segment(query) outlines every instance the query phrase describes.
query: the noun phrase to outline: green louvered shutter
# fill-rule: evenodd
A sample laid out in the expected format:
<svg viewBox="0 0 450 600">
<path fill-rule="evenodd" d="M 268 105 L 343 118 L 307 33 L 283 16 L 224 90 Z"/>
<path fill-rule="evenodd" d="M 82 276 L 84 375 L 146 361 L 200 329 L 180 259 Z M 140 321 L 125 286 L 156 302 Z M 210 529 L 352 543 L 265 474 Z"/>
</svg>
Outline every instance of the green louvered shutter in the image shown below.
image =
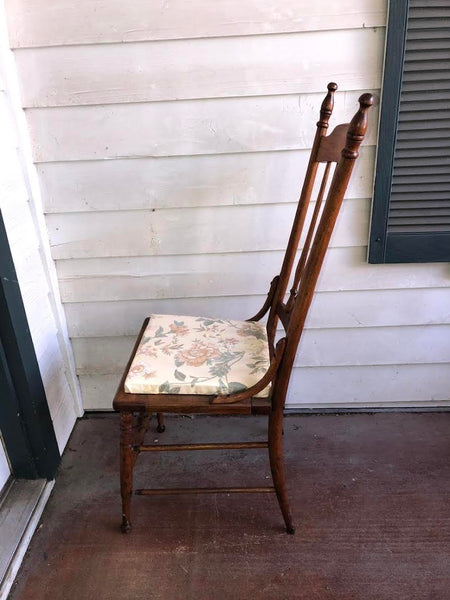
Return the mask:
<svg viewBox="0 0 450 600">
<path fill-rule="evenodd" d="M 450 0 L 423 0 L 397 1 L 391 0 L 381 112 L 380 131 L 369 256 L 369 262 L 376 263 L 450 261 Z"/>
</svg>

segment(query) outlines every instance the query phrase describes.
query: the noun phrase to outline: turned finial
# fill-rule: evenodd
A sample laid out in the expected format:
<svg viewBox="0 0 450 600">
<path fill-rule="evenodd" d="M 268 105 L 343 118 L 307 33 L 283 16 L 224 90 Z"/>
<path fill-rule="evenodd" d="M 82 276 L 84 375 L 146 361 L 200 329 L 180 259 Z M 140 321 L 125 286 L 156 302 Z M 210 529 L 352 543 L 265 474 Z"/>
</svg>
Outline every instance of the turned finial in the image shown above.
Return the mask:
<svg viewBox="0 0 450 600">
<path fill-rule="evenodd" d="M 342 152 L 342 156 L 346 158 L 355 159 L 357 158 L 360 145 L 364 138 L 366 132 L 368 121 L 368 111 L 374 101 L 372 94 L 366 93 L 359 97 L 360 108 L 351 121 L 347 133 L 346 145 Z"/>
<path fill-rule="evenodd" d="M 334 104 L 334 94 L 338 87 L 336 83 L 330 82 L 327 87 L 328 93 L 322 103 L 320 113 L 320 120 L 316 125 L 325 129 L 328 128 L 328 122 L 333 110 Z"/>
</svg>

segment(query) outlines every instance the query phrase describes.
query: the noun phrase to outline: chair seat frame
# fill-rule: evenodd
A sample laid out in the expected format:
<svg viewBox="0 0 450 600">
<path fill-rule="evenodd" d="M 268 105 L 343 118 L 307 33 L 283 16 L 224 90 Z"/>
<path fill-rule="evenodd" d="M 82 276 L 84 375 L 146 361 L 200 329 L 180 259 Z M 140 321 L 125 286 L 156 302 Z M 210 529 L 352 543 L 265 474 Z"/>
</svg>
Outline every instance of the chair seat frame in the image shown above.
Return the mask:
<svg viewBox="0 0 450 600">
<path fill-rule="evenodd" d="M 144 489 L 134 490 L 137 495 L 150 495 L 196 493 L 251 493 L 272 492 L 276 494 L 288 534 L 295 531 L 289 504 L 283 461 L 282 440 L 284 407 L 294 361 L 319 274 L 344 196 L 367 126 L 367 113 L 374 100 L 370 94 L 363 94 L 359 99 L 359 109 L 349 124 L 338 125 L 328 137 L 326 134 L 334 104 L 335 82 L 327 85 L 328 92 L 322 104 L 313 145 L 286 252 L 280 273 L 272 280 L 264 306 L 248 321 L 259 321 L 267 315 L 267 332 L 270 356 L 270 365 L 268 370 L 256 385 L 243 391 L 226 395 L 172 394 L 133 394 L 124 391 L 125 379 L 149 320 L 145 320 L 113 401 L 113 408 L 120 413 L 120 475 L 122 506 L 122 533 L 131 531 L 131 500 L 133 489 L 133 470 L 135 462 L 140 453 L 225 449 L 255 449 L 268 448 L 273 486 L 253 487 Z M 157 414 L 159 431 L 164 432 L 163 413 L 222 415 L 268 415 L 268 440 L 257 442 L 147 445 L 143 443 L 153 412 Z M 285 298 L 296 258 L 320 163 L 325 163 L 323 175 L 287 300 Z M 271 391 L 269 398 L 255 398 L 256 394 L 270 385 Z M 275 344 L 277 326 L 281 322 L 285 335 Z M 332 164 L 336 164 L 331 182 L 327 188 Z"/>
</svg>

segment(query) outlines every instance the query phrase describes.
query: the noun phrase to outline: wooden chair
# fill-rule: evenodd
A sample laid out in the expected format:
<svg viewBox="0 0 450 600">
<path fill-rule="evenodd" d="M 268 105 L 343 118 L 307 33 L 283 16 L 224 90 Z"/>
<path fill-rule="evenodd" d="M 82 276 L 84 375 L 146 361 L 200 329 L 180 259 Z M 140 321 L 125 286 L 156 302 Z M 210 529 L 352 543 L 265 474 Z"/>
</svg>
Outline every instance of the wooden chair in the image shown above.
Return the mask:
<svg viewBox="0 0 450 600">
<path fill-rule="evenodd" d="M 334 102 L 335 83 L 330 83 L 321 110 L 311 154 L 287 249 L 280 273 L 272 280 L 266 301 L 259 312 L 247 321 L 163 315 L 153 315 L 145 320 L 113 402 L 114 409 L 120 412 L 120 474 L 122 505 L 122 532 L 131 531 L 130 511 L 133 467 L 140 452 L 195 450 L 268 448 L 274 487 L 244 488 L 188 488 L 135 490 L 138 495 L 156 495 L 168 493 L 275 492 L 277 497 L 288 533 L 295 533 L 289 505 L 282 456 L 282 429 L 284 404 L 294 360 L 319 273 L 367 125 L 367 113 L 374 100 L 369 93 L 359 97 L 360 107 L 350 123 L 337 126 L 329 136 L 325 136 Z M 268 415 L 268 440 L 262 442 L 145 445 L 143 441 L 152 413 L 158 413 L 158 431 L 164 431 L 163 413 L 199 413 L 211 415 Z M 291 275 L 320 163 L 325 164 L 321 182 L 317 184 L 318 194 L 293 279 Z M 280 321 L 285 335 L 275 344 L 277 326 Z M 326 190 L 333 162 L 336 166 L 327 194 Z M 259 321 L 268 313 L 266 327 Z M 292 279 L 290 293 L 286 301 L 286 291 Z"/>
</svg>

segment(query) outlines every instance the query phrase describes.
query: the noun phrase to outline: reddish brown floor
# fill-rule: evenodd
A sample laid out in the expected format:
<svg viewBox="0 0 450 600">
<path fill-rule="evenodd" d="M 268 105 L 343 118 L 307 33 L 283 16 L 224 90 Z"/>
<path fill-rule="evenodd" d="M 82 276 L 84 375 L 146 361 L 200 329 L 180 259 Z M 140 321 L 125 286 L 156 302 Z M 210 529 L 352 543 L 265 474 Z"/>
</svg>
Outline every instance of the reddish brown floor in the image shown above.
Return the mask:
<svg viewBox="0 0 450 600">
<path fill-rule="evenodd" d="M 285 535 L 274 495 L 134 497 L 134 530 L 129 536 L 119 533 L 118 458 L 117 443 L 118 421 L 116 414 L 80 420 L 66 450 L 53 493 L 10 596 L 11 600 L 200 600 L 295 599 L 318 600 L 449 600 L 450 592 L 450 413 L 408 414 L 386 413 L 369 415 L 288 417 L 285 426 L 286 463 L 297 530 L 296 536 Z M 247 451 L 144 455 L 137 462 L 136 482 L 139 486 L 259 484 L 269 477 L 265 450 Z M 264 436 L 264 419 L 185 417 L 168 418 L 164 441 L 179 441 L 183 432 L 190 441 L 222 440 L 229 431 L 238 439 L 257 439 Z M 150 439 L 162 438 L 151 430 Z"/>
</svg>

